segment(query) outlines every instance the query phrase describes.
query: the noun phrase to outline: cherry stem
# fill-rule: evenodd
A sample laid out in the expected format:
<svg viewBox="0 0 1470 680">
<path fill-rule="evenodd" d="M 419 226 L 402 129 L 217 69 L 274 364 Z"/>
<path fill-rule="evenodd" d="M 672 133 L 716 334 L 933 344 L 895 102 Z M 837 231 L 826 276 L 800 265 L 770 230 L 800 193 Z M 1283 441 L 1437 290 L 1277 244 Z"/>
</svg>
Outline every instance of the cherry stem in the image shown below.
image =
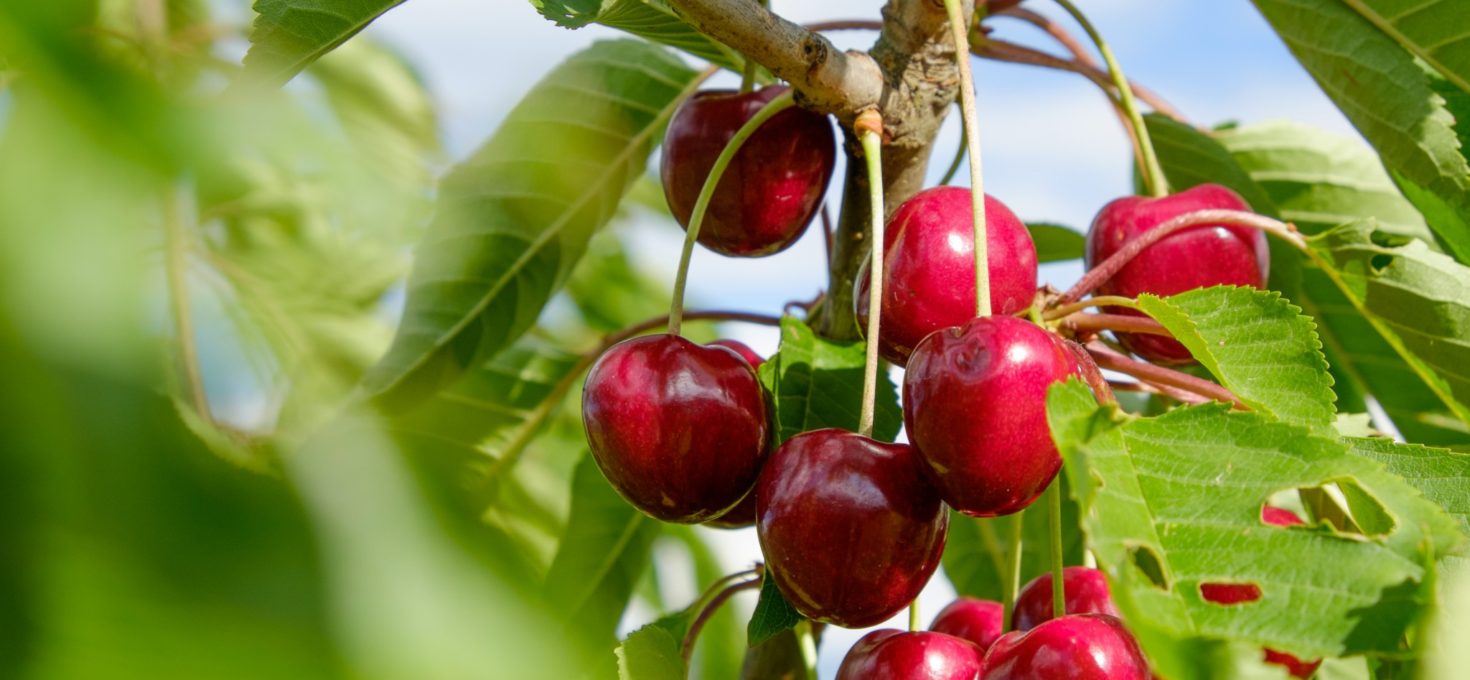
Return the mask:
<svg viewBox="0 0 1470 680">
<path fill-rule="evenodd" d="M 756 61 L 747 57 L 745 60 L 742 72 L 742 79 L 739 91 L 742 95 L 751 92 L 755 83 L 758 66 Z M 760 0 L 760 5 L 764 8 L 769 8 L 769 0 Z"/>
<path fill-rule="evenodd" d="M 951 162 L 938 185 L 941 186 L 948 185 L 953 179 L 966 156 L 967 148 L 967 144 L 963 142 L 956 147 L 954 156 Z"/>
<path fill-rule="evenodd" d="M 1092 332 L 1105 330 L 1147 334 L 1173 338 L 1171 333 L 1156 321 L 1150 318 L 1106 313 L 1075 313 L 1061 319 L 1061 327 L 1074 331 Z"/>
<path fill-rule="evenodd" d="M 1145 249 L 1178 231 L 1203 226 L 1235 226 L 1256 229 L 1277 236 L 1302 251 L 1307 251 L 1306 241 L 1293 225 L 1260 215 L 1243 211 L 1209 209 L 1182 214 L 1138 235 L 1111 256 L 1090 270 L 1075 284 L 1057 299 L 1057 305 L 1066 305 L 1075 302 L 1109 280 Z"/>
<path fill-rule="evenodd" d="M 1059 471 L 1048 490 L 1050 549 L 1052 576 L 1052 590 L 1053 618 L 1060 618 L 1065 615 L 1064 564 L 1062 541 L 1062 523 L 1061 472 Z"/>
<path fill-rule="evenodd" d="M 1012 515 L 1012 522 L 1008 556 L 1008 572 L 1005 576 L 1004 585 L 1002 632 L 1008 632 L 1011 628 L 1010 623 L 1020 585 L 1024 526 L 1023 521 L 1024 509 Z"/>
<path fill-rule="evenodd" d="M 795 630 L 807 680 L 817 680 L 817 653 L 815 640 L 812 629 L 812 622 L 806 618 L 795 624 Z"/>
<path fill-rule="evenodd" d="M 714 192 L 727 167 L 745 141 L 766 121 L 778 113 L 794 105 L 793 91 L 787 90 L 765 105 L 740 127 L 716 159 L 701 189 L 692 212 L 676 275 L 668 324 L 668 333 L 678 336 L 682 325 L 685 291 L 689 266 L 700 229 Z"/>
<path fill-rule="evenodd" d="M 919 630 L 919 624 L 920 616 L 917 596 L 910 604 L 908 608 L 909 616 L 909 632 L 915 632 Z"/>
<path fill-rule="evenodd" d="M 1066 340 L 1065 345 L 1077 361 L 1082 373 L 1082 378 L 1093 391 L 1098 402 L 1103 405 L 1117 405 L 1116 397 L 1095 361 L 1083 346 L 1072 340 Z"/>
<path fill-rule="evenodd" d="M 1213 400 L 1231 404 L 1241 409 L 1248 409 L 1247 405 L 1229 390 L 1221 385 L 1184 373 L 1152 364 L 1132 359 L 1116 352 L 1097 342 L 1087 344 L 1088 351 L 1099 367 L 1130 375 L 1142 381 L 1158 385 L 1175 388 L 1203 396 Z"/>
<path fill-rule="evenodd" d="M 969 170 L 971 182 L 971 197 L 974 231 L 974 247 L 976 290 L 976 315 L 982 317 L 991 315 L 990 288 L 988 268 L 988 244 L 986 236 L 985 196 L 983 182 L 980 134 L 975 99 L 975 87 L 969 59 L 968 27 L 965 22 L 959 0 L 944 0 L 952 37 L 956 50 L 956 63 L 960 74 L 961 84 L 960 100 L 969 160 Z"/>
<path fill-rule="evenodd" d="M 863 393 L 860 411 L 858 433 L 865 437 L 871 437 L 873 429 L 877 376 L 879 364 L 878 352 L 881 314 L 884 255 L 884 203 L 881 161 L 881 141 L 882 119 L 876 110 L 870 109 L 860 114 L 854 124 L 863 149 L 870 192 L 872 245 L 870 250 L 869 283 L 869 309 L 866 338 L 866 354 Z"/>
<path fill-rule="evenodd" d="M 1048 310 L 1042 315 L 1045 320 L 1055 320 L 1092 307 L 1102 307 L 1106 306 L 1121 307 L 1132 309 L 1139 309 L 1138 303 L 1135 299 L 1122 296 L 1094 296 L 1092 298 L 1054 307 Z"/>
<path fill-rule="evenodd" d="M 1168 194 L 1167 180 L 1160 165 L 1149 134 L 1145 126 L 1127 79 L 1108 45 L 1085 15 L 1069 0 L 1054 0 L 1077 21 L 1097 48 L 1103 59 L 1113 83 L 1120 97 L 1124 111 L 1133 127 L 1133 133 L 1145 162 L 1141 171 L 1146 189 L 1152 196 L 1161 197 Z"/>
<path fill-rule="evenodd" d="M 737 593 L 758 587 L 761 582 L 761 578 L 752 578 L 728 586 L 717 592 L 701 609 L 699 613 L 691 623 L 682 642 L 681 649 L 685 664 L 689 662 L 698 636 L 707 622 L 718 610 L 723 604 Z"/>
<path fill-rule="evenodd" d="M 1188 404 L 1200 404 L 1207 403 L 1212 400 L 1193 393 L 1166 386 L 1146 383 L 1134 382 L 1108 381 L 1109 388 L 1114 391 L 1139 392 L 1145 393 L 1160 394 Z"/>
</svg>

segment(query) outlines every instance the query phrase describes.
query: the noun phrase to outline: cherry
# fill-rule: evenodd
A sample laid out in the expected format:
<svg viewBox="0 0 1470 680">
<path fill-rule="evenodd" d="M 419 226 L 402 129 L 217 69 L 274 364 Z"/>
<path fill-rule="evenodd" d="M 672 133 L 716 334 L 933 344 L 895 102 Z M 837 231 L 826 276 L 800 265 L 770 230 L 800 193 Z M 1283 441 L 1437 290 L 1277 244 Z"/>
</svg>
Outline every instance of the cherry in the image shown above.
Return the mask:
<svg viewBox="0 0 1470 680">
<path fill-rule="evenodd" d="M 850 628 L 872 627 L 899 612 L 917 596 L 938 566 L 946 535 L 948 514 L 926 477 L 918 454 L 907 444 L 887 444 L 844 430 L 824 429 L 803 433 L 789 439 L 772 454 L 757 480 L 757 534 L 768 566 L 783 595 L 806 617 Z"/>
<path fill-rule="evenodd" d="M 717 346 L 726 348 L 735 352 L 749 363 L 752 368 L 757 369 L 765 362 L 765 358 L 761 356 L 744 343 L 730 339 L 718 339 L 706 344 L 709 346 Z"/>
<path fill-rule="evenodd" d="M 749 493 L 732 509 L 717 518 L 704 522 L 705 526 L 723 529 L 734 529 L 747 527 L 753 525 L 755 518 L 755 493 Z M 718 339 L 706 344 L 709 346 L 718 346 L 734 351 L 749 363 L 754 369 L 758 369 L 766 360 L 744 343 L 730 339 Z"/>
<path fill-rule="evenodd" d="M 819 207 L 835 165 L 835 138 L 826 116 L 794 107 L 776 114 L 753 133 L 733 157 L 712 196 L 697 241 L 712 250 L 726 255 L 754 257 L 769 255 L 787 248 L 801 235 Z M 718 155 L 742 125 L 787 88 L 774 86 L 743 94 L 728 90 L 700 91 L 683 103 L 672 115 L 662 148 L 661 179 L 671 213 L 687 229 L 697 197 Z"/>
<path fill-rule="evenodd" d="M 1269 264 L 1269 249 L 1262 231 L 1237 226 L 1205 225 L 1172 234 L 1141 252 L 1096 291 L 1100 294 L 1135 297 L 1143 293 L 1165 296 L 1216 285 L 1265 286 Z M 1181 214 L 1207 209 L 1251 210 L 1244 200 L 1230 189 L 1214 184 L 1205 184 L 1162 198 L 1131 196 L 1117 199 L 1105 205 L 1093 221 L 1087 236 L 1086 264 L 1090 268 L 1102 262 L 1134 238 Z M 1192 361 L 1189 351 L 1172 338 L 1154 335 L 1119 333 L 1120 339 L 1129 349 L 1143 357 L 1160 363 L 1186 363 Z M 1114 313 L 1140 314 L 1130 309 L 1109 308 Z"/>
<path fill-rule="evenodd" d="M 582 410 L 589 446 L 596 462 L 612 486 L 633 505 L 654 518 L 670 522 L 695 523 L 721 515 L 737 504 L 752 488 L 768 449 L 769 425 L 763 393 L 751 366 L 728 348 L 701 346 L 680 336 L 664 334 L 638 337 L 619 343 L 605 352 L 589 370 L 584 390 Z"/>
<path fill-rule="evenodd" d="M 1261 597 L 1260 588 L 1252 584 L 1222 584 L 1202 583 L 1200 587 L 1201 597 L 1207 601 L 1225 605 L 1231 605 L 1254 601 Z M 1264 652 L 1266 662 L 1285 667 L 1293 677 L 1305 679 L 1310 677 L 1322 663 L 1321 659 L 1304 661 L 1288 653 L 1266 648 Z M 1271 506 L 1264 506 L 1261 511 L 1262 520 L 1268 525 L 1279 526 L 1288 526 L 1305 525 L 1304 521 L 1292 511 Z"/>
<path fill-rule="evenodd" d="M 945 186 L 926 189 L 903 203 L 886 224 L 880 349 L 885 359 L 903 366 L 914 348 L 929 334 L 940 329 L 960 325 L 976 315 L 976 294 L 971 192 L 968 188 Z M 1034 244 L 1024 224 L 1003 204 L 987 194 L 985 200 L 991 307 L 996 315 L 1009 315 L 1031 305 L 1037 287 L 1037 258 Z M 864 322 L 868 313 L 869 275 L 860 272 L 856 292 L 857 313 Z"/>
<path fill-rule="evenodd" d="M 1048 386 L 1078 372 L 1076 360 L 1056 336 L 1025 320 L 1007 316 L 989 316 L 931 334 L 913 351 L 903 384 L 904 419 L 909 438 L 928 465 L 944 500 L 955 509 L 973 516 L 990 517 L 1014 513 L 1030 504 L 1054 477 L 1062 464 L 1046 422 L 1045 399 Z"/>
<path fill-rule="evenodd" d="M 937 632 L 903 632 L 892 629 L 881 629 L 869 633 L 855 643 L 844 658 L 835 680 L 973 680 L 981 670 L 983 651 L 967 640 Z"/>
<path fill-rule="evenodd" d="M 967 597 L 960 597 L 945 607 L 929 626 L 930 630 L 955 636 L 972 642 L 982 650 L 986 650 L 1003 632 L 1003 605 L 998 602 Z"/>
<path fill-rule="evenodd" d="M 1118 619 L 1103 614 L 1076 614 L 1049 620 L 1028 631 L 1013 631 L 1004 635 L 995 642 L 986 655 L 981 680 L 1149 680 L 1150 674 L 1147 663 L 1135 640 Z"/>
<path fill-rule="evenodd" d="M 1100 570 L 1079 566 L 1074 566 L 1063 569 L 1064 605 L 1066 614 L 1096 613 L 1117 617 L 1121 616 L 1111 600 L 1105 576 Z M 1022 631 L 1029 630 L 1053 618 L 1052 589 L 1053 576 L 1049 572 L 1036 577 L 1019 592 L 1012 617 L 1013 628 Z"/>
</svg>

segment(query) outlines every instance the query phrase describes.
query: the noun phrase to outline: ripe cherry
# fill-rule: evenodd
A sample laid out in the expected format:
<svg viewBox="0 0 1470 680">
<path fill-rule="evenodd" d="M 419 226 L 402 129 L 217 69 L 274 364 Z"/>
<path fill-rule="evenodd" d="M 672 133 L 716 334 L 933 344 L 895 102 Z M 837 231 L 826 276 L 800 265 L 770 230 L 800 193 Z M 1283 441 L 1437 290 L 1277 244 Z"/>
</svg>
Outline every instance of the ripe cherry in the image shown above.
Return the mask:
<svg viewBox="0 0 1470 680">
<path fill-rule="evenodd" d="M 710 249 L 726 255 L 755 257 L 777 253 L 794 243 L 812 219 L 823 198 L 835 164 L 835 139 L 827 117 L 795 107 L 782 111 L 760 126 L 735 154 L 713 193 L 697 241 Z M 661 177 L 666 199 L 675 218 L 687 229 L 700 190 L 721 151 L 744 123 L 787 88 L 776 85 L 745 94 L 727 90 L 700 91 L 683 103 L 672 115 L 662 148 Z"/>
<path fill-rule="evenodd" d="M 768 566 L 783 595 L 806 617 L 854 629 L 874 625 L 898 613 L 917 596 L 937 568 L 944 544 L 948 514 L 926 477 L 917 453 L 907 444 L 887 444 L 844 430 L 824 429 L 795 435 L 778 448 L 762 470 L 756 488 L 758 537 Z"/>
<path fill-rule="evenodd" d="M 1214 285 L 1265 286 L 1269 264 L 1269 249 L 1262 231 L 1236 226 L 1206 225 L 1174 233 L 1144 250 L 1097 290 L 1099 294 L 1135 297 L 1143 293 L 1167 296 Z M 1242 198 L 1221 185 L 1205 184 L 1162 198 L 1133 196 L 1117 199 L 1104 206 L 1092 223 L 1087 236 L 1086 264 L 1090 269 L 1112 255 L 1134 238 L 1182 214 L 1207 209 L 1251 210 Z M 1141 356 L 1161 363 L 1187 363 L 1193 359 L 1187 350 L 1174 339 L 1156 335 L 1118 334 L 1127 347 Z M 1133 310 L 1109 308 L 1114 313 L 1139 314 Z"/>
<path fill-rule="evenodd" d="M 716 518 L 704 522 L 705 526 L 724 529 L 744 528 L 753 525 L 755 520 L 755 493 L 749 493 L 733 509 Z M 708 343 L 708 346 L 717 346 L 732 350 L 746 360 L 754 369 L 758 369 L 765 362 L 765 358 L 761 356 L 748 346 L 741 342 L 729 339 L 719 339 Z"/>
<path fill-rule="evenodd" d="M 1045 395 L 1049 386 L 1078 372 L 1076 360 L 1056 336 L 1025 320 L 1005 315 L 972 319 L 964 325 L 931 334 L 913 351 L 903 384 L 904 419 L 909 438 L 927 463 L 944 500 L 955 509 L 973 516 L 990 517 L 1013 513 L 1029 505 L 1045 488 L 1060 468 L 1061 460 L 1050 435 L 1045 412 Z"/>
<path fill-rule="evenodd" d="M 967 597 L 960 597 L 945 607 L 930 625 L 929 630 L 955 636 L 972 642 L 982 650 L 986 650 L 1003 633 L 1003 605 L 998 602 Z"/>
<path fill-rule="evenodd" d="M 584 390 L 582 411 L 589 445 L 596 462 L 613 487 L 634 506 L 653 517 L 669 522 L 696 523 L 721 515 L 737 504 L 752 488 L 768 449 L 769 428 L 764 396 L 752 368 L 728 348 L 701 346 L 677 335 L 642 336 L 619 343 L 604 353 L 590 369 Z"/>
<path fill-rule="evenodd" d="M 1098 614 L 1078 614 L 1049 620 L 1026 632 L 1012 631 L 996 641 L 986 655 L 981 680 L 1147 680 L 1151 677 L 1146 660 L 1133 637 L 1115 617 Z"/>
<path fill-rule="evenodd" d="M 1119 613 L 1111 600 L 1105 576 L 1100 570 L 1079 566 L 1065 567 L 1063 572 L 1064 604 L 1066 614 L 1096 613 L 1119 617 Z M 1036 577 L 1019 592 L 1012 617 L 1013 629 L 1025 631 L 1053 618 L 1052 591 L 1052 574 L 1048 572 Z"/>
<path fill-rule="evenodd" d="M 1259 599 L 1261 595 L 1259 587 L 1252 584 L 1220 584 L 1202 583 L 1200 587 L 1201 597 L 1207 601 L 1225 605 L 1241 604 Z M 1322 663 L 1321 659 L 1306 661 L 1287 653 L 1267 648 L 1264 652 L 1266 662 L 1285 667 L 1293 677 L 1305 679 L 1310 677 Z M 1304 521 L 1291 510 L 1269 506 L 1264 506 L 1261 511 L 1262 520 L 1269 525 L 1282 527 L 1304 525 Z"/>
<path fill-rule="evenodd" d="M 849 650 L 838 670 L 836 680 L 973 680 L 981 670 L 983 651 L 970 642 L 950 635 L 936 632 L 903 632 L 891 629 L 883 629 L 868 633 Z"/>
<path fill-rule="evenodd" d="M 976 315 L 976 291 L 971 192 L 968 188 L 945 186 L 924 190 L 903 203 L 886 224 L 880 349 L 886 359 L 903 366 L 915 347 L 931 332 L 959 325 Z M 1024 224 L 1001 202 L 987 195 L 985 201 L 991 305 L 996 315 L 1009 315 L 1031 305 L 1037 287 L 1037 258 L 1034 244 Z M 868 313 L 869 276 L 863 272 L 857 280 L 856 301 L 858 317 L 865 319 Z"/>
<path fill-rule="evenodd" d="M 732 339 L 718 339 L 706 344 L 710 346 L 715 346 L 724 347 L 735 352 L 749 363 L 753 369 L 758 369 L 765 362 L 765 358 L 761 356 L 746 344 Z"/>
</svg>

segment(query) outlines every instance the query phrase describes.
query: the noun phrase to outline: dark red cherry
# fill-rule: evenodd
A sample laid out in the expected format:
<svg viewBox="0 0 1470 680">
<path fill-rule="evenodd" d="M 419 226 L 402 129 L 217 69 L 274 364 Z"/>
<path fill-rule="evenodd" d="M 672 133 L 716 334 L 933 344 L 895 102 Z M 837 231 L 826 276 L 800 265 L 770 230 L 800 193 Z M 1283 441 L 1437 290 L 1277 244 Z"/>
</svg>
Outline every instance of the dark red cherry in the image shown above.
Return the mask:
<svg viewBox="0 0 1470 680">
<path fill-rule="evenodd" d="M 619 343 L 604 353 L 590 369 L 583 393 L 583 416 L 590 449 L 599 467 L 615 489 L 634 506 L 653 517 L 669 522 L 696 523 L 721 515 L 737 504 L 752 488 L 768 449 L 769 428 L 764 397 L 752 367 L 727 348 L 701 346 L 681 337 L 667 334 L 638 337 Z"/>
<path fill-rule="evenodd" d="M 934 331 L 962 324 L 976 314 L 976 295 L 971 191 L 967 188 L 946 186 L 924 190 L 903 203 L 894 213 L 885 227 L 884 284 L 880 338 L 883 357 L 902 366 L 918 343 Z M 1008 315 L 1030 306 L 1037 287 L 1037 258 L 1034 244 L 1024 224 L 1003 204 L 987 194 L 985 202 L 991 303 L 995 315 Z M 865 269 L 857 281 L 856 302 L 859 317 L 865 320 L 868 313 L 869 279 Z"/>
<path fill-rule="evenodd" d="M 794 107 L 776 114 L 753 133 L 731 160 L 712 197 L 697 241 L 713 251 L 732 256 L 766 256 L 780 251 L 794 243 L 812 219 L 823 198 L 835 164 L 835 138 L 826 116 Z M 697 197 L 718 155 L 743 124 L 787 88 L 774 86 L 744 94 L 727 90 L 700 91 L 683 103 L 672 115 L 662 148 L 661 179 L 671 212 L 681 225 L 687 228 Z"/>
<path fill-rule="evenodd" d="M 944 544 L 948 514 L 925 474 L 917 453 L 907 444 L 887 444 L 843 430 L 826 429 L 798 434 L 779 447 L 765 464 L 756 486 L 758 538 L 768 565 L 782 593 L 804 616 L 853 629 L 875 625 L 898 613 L 917 596 L 937 568 Z"/>
<path fill-rule="evenodd" d="M 949 634 L 972 642 L 982 650 L 986 650 L 1003 633 L 1003 605 L 998 602 L 967 597 L 960 597 L 945 607 L 938 615 L 928 628 L 932 631 Z"/>
<path fill-rule="evenodd" d="M 1046 422 L 1045 398 L 1048 387 L 1078 372 L 1076 360 L 1056 336 L 1025 320 L 1007 316 L 989 316 L 931 334 L 913 352 L 903 381 L 904 420 L 910 440 L 927 463 L 943 499 L 957 510 L 978 517 L 992 517 L 1016 512 L 1030 504 L 1053 478 L 1062 464 Z"/>
<path fill-rule="evenodd" d="M 1165 296 L 1216 285 L 1265 286 L 1269 264 L 1269 249 L 1263 232 L 1242 227 L 1205 225 L 1173 234 L 1144 250 L 1097 290 L 1097 294 L 1136 297 L 1144 292 Z M 1162 198 L 1134 196 L 1117 199 L 1104 206 L 1092 223 L 1087 236 L 1086 264 L 1090 268 L 1102 262 L 1137 236 L 1181 214 L 1207 209 L 1251 210 L 1243 198 L 1221 185 L 1205 184 Z M 1118 334 L 1128 348 L 1143 357 L 1161 363 L 1185 363 L 1193 360 L 1187 350 L 1174 339 L 1156 335 Z M 1139 314 L 1129 309 L 1109 308 L 1114 313 Z"/>
<path fill-rule="evenodd" d="M 836 680 L 973 680 L 980 671 L 983 652 L 969 641 L 938 632 L 903 632 L 891 629 L 883 629 L 868 633 L 849 650 L 838 670 Z"/>
<path fill-rule="evenodd" d="M 765 359 L 744 343 L 730 339 L 718 339 L 706 344 L 713 346 L 717 346 L 724 347 L 733 351 L 746 360 L 752 367 L 757 369 L 764 363 Z"/>
<path fill-rule="evenodd" d="M 1049 620 L 1026 632 L 1013 631 L 1004 635 L 993 644 L 985 658 L 982 680 L 1148 680 L 1151 676 L 1146 660 L 1133 637 L 1115 617 L 1098 614 L 1077 614 Z"/>
<path fill-rule="evenodd" d="M 1064 568 L 1064 605 L 1066 614 L 1096 613 L 1119 617 L 1119 613 L 1111 600 L 1105 576 L 1100 570 L 1079 566 Z M 1048 571 L 1029 582 L 1018 594 L 1012 620 L 1014 629 L 1025 631 L 1053 618 L 1052 591 L 1052 574 Z"/>
</svg>

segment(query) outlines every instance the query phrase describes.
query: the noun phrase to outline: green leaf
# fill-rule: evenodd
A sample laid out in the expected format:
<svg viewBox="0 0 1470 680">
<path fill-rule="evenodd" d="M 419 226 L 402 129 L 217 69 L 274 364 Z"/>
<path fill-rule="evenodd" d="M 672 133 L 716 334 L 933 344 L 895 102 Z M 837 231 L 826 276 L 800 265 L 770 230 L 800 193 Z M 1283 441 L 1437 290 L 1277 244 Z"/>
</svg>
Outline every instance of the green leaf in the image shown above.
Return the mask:
<svg viewBox="0 0 1470 680">
<path fill-rule="evenodd" d="M 765 576 L 762 582 L 758 602 L 747 628 L 748 646 L 753 648 L 767 641 L 776 635 L 793 627 L 804 618 L 783 596 L 772 578 Z"/>
<path fill-rule="evenodd" d="M 1301 316 L 1301 309 L 1289 303 L 1278 293 L 1251 288 L 1220 286 L 1200 289 L 1165 298 L 1145 294 L 1139 297 L 1140 308 L 1167 328 L 1199 362 L 1253 409 L 1272 414 L 1284 421 L 1314 427 L 1329 426 L 1335 414 L 1332 383 L 1311 318 Z"/>
<path fill-rule="evenodd" d="M 735 70 L 741 69 L 743 59 L 738 54 L 716 41 L 707 37 L 679 18 L 664 0 L 529 0 L 540 14 L 560 26 L 571 29 L 577 29 L 592 23 L 597 23 L 684 51 L 718 65 Z"/>
<path fill-rule="evenodd" d="M 1081 259 L 1085 253 L 1085 238 L 1083 234 L 1064 226 L 1051 223 L 1034 222 L 1026 224 L 1036 248 L 1038 262 L 1043 263 Z"/>
<path fill-rule="evenodd" d="M 1010 535 L 1012 518 L 974 518 L 952 511 L 946 545 L 942 559 L 945 573 L 960 595 L 1000 601 L 1003 596 L 1003 583 L 1009 571 L 1005 559 L 1005 545 Z M 1023 514 L 1023 548 L 1021 583 L 1026 584 L 1036 577 L 1050 572 L 1050 542 L 1048 511 L 1044 497 Z M 1082 564 L 1084 548 L 1076 503 L 1068 493 L 1063 498 L 1063 556 L 1066 564 Z M 1065 479 L 1060 475 L 1059 480 L 1065 485 Z"/>
<path fill-rule="evenodd" d="M 661 528 L 658 522 L 642 514 L 620 497 L 604 478 L 591 456 L 587 455 L 577 467 L 572 480 L 572 509 L 560 546 L 545 579 L 544 592 L 547 601 L 568 625 L 588 639 L 611 639 L 638 581 L 649 562 L 652 544 Z"/>
<path fill-rule="evenodd" d="M 391 350 L 364 379 L 363 390 L 392 404 L 419 400 L 459 374 L 476 358 L 496 354 L 531 326 L 555 290 L 565 281 L 593 235 L 613 217 L 623 193 L 642 173 L 649 154 L 684 89 L 692 82 L 694 73 L 666 51 L 643 42 L 622 40 L 596 43 L 555 68 L 512 111 L 497 132 L 472 157 L 452 170 L 441 185 L 437 216 L 417 250 L 404 316 Z"/>
<path fill-rule="evenodd" d="M 265 82 L 277 84 L 284 83 L 313 62 L 348 40 L 385 12 L 400 4 L 404 0 L 256 0 L 253 7 L 257 15 L 250 34 L 251 46 L 244 59 L 245 74 Z"/>
<path fill-rule="evenodd" d="M 1202 184 L 1211 183 L 1223 185 L 1239 194 L 1256 212 L 1274 216 L 1278 213 L 1272 200 L 1231 154 L 1213 135 L 1159 114 L 1150 114 L 1145 117 L 1145 123 L 1172 191 L 1177 192 Z"/>
<path fill-rule="evenodd" d="M 1397 443 L 1390 439 L 1378 437 L 1368 438 L 1346 438 L 1352 453 L 1378 461 L 1390 472 L 1401 477 L 1416 488 L 1429 500 L 1439 505 L 1456 520 L 1463 535 L 1470 535 L 1470 454 L 1410 444 Z"/>
<path fill-rule="evenodd" d="M 777 425 L 778 443 L 803 432 L 825 428 L 840 428 L 855 432 L 858 426 L 866 352 L 863 342 L 837 342 L 818 337 L 812 329 L 796 318 L 788 316 L 781 320 L 781 342 L 777 353 L 761 367 L 774 366 L 766 372 L 768 388 L 774 396 Z M 896 387 L 885 371 L 879 371 L 876 399 L 874 438 L 892 442 L 903 424 Z"/>
<path fill-rule="evenodd" d="M 685 611 L 663 618 L 642 627 L 630 634 L 615 650 L 618 664 L 619 680 L 685 680 L 687 671 L 681 648 L 682 640 L 690 621 L 690 614 Z"/>
<path fill-rule="evenodd" d="M 1426 196 L 1447 213 L 1451 220 L 1430 220 L 1429 225 L 1460 261 L 1470 261 L 1470 188 L 1470 165 L 1464 157 L 1456 129 L 1457 121 L 1415 57 L 1348 4 L 1337 0 L 1254 0 L 1258 8 L 1322 88 L 1380 154 L 1386 167 L 1396 176 L 1423 192 L 1409 192 L 1409 198 L 1423 207 Z M 1442 27 L 1445 31 L 1463 26 L 1463 21 L 1447 21 Z M 1439 8 L 1424 4 L 1435 12 L 1452 12 L 1452 4 Z"/>
<path fill-rule="evenodd" d="M 1344 3 L 1362 16 L 1408 51 L 1434 68 L 1463 91 L 1470 92 L 1470 32 L 1466 31 L 1467 24 L 1463 6 L 1451 0 L 1430 0 L 1426 2 L 1407 2 L 1403 0 L 1343 0 Z"/>
<path fill-rule="evenodd" d="M 1233 411 L 1221 404 L 1179 408 L 1154 418 L 1128 418 L 1098 407 L 1090 392 L 1077 383 L 1053 387 L 1048 396 L 1049 421 L 1080 509 L 1088 542 L 1109 580 L 1126 621 L 1160 634 L 1140 638 L 1150 656 L 1177 656 L 1178 649 L 1159 649 L 1162 639 L 1241 642 L 1268 646 L 1306 657 L 1398 653 L 1403 635 L 1430 596 L 1429 556 L 1444 552 L 1459 540 L 1453 520 L 1416 490 L 1372 461 L 1350 454 L 1342 441 L 1254 413 Z M 1355 492 L 1392 524 L 1371 529 L 1371 535 L 1342 533 L 1324 524 L 1287 528 L 1265 525 L 1260 510 L 1277 492 L 1318 488 L 1332 483 Z M 1255 583 L 1263 593 L 1258 601 L 1229 606 L 1206 602 L 1199 593 L 1200 583 Z"/>
<path fill-rule="evenodd" d="M 1422 241 L 1411 241 L 1380 231 L 1371 222 L 1356 222 L 1327 231 L 1308 240 L 1313 258 L 1356 308 L 1460 422 L 1470 424 L 1470 375 L 1464 371 L 1470 360 L 1470 270 L 1446 256 L 1429 250 Z"/>
</svg>

